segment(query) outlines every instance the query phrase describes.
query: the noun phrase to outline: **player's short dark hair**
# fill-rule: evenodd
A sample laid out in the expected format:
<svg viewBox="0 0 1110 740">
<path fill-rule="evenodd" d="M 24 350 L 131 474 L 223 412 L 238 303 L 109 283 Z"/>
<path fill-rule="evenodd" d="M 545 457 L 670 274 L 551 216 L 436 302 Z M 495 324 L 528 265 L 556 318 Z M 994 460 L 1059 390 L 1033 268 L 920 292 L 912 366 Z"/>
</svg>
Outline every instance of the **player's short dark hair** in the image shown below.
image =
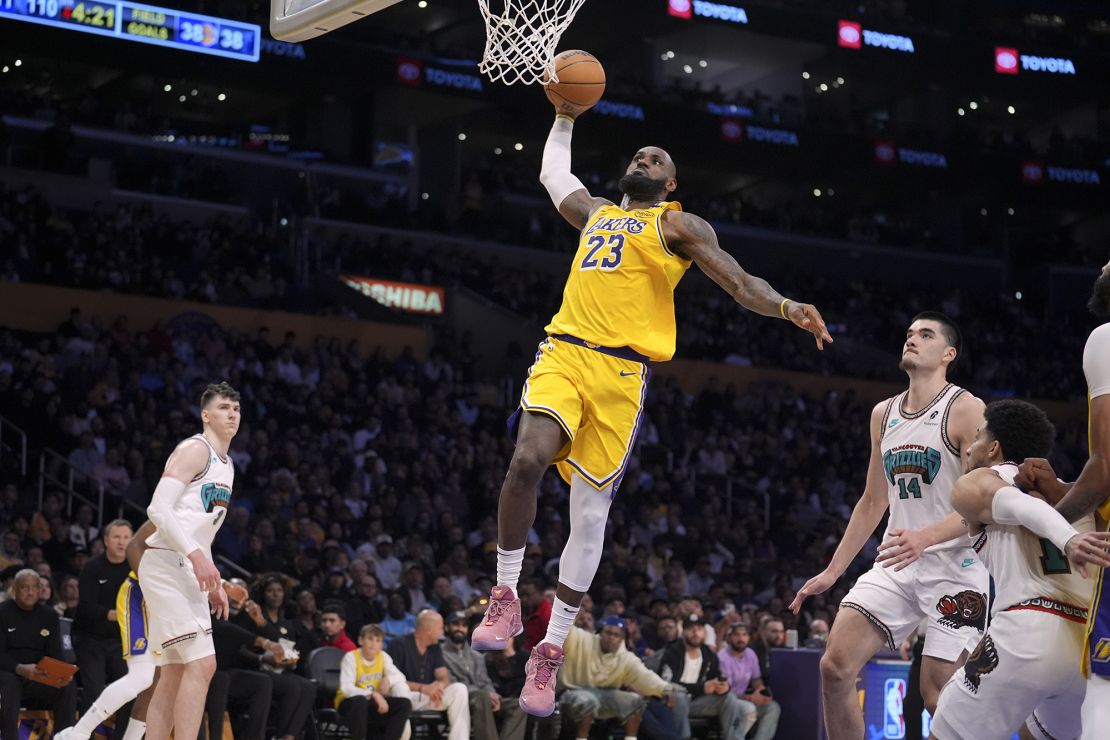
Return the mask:
<svg viewBox="0 0 1110 740">
<path fill-rule="evenodd" d="M 911 324 L 919 320 L 925 320 L 937 322 L 941 327 L 941 331 L 948 345 L 956 349 L 956 357 L 949 365 L 949 369 L 955 366 L 959 359 L 962 349 L 962 335 L 956 322 L 944 313 L 937 311 L 923 311 L 912 318 Z"/>
<path fill-rule="evenodd" d="M 1053 447 L 1056 429 L 1043 410 L 1032 404 L 1022 400 L 1007 399 L 995 401 L 987 405 L 984 412 L 985 430 L 991 438 L 999 442 L 1004 458 L 1008 461 L 1019 463 L 1030 457 L 1047 457 Z"/>
<path fill-rule="evenodd" d="M 346 621 L 346 611 L 345 607 L 341 602 L 335 601 L 328 601 L 320 610 L 321 615 L 332 613 L 337 615 L 342 620 Z"/>
<path fill-rule="evenodd" d="M 240 401 L 240 393 L 236 390 L 225 380 L 219 383 L 209 384 L 202 393 L 200 402 L 200 406 L 203 410 L 214 399 L 218 397 L 223 397 L 236 402 Z"/>
</svg>

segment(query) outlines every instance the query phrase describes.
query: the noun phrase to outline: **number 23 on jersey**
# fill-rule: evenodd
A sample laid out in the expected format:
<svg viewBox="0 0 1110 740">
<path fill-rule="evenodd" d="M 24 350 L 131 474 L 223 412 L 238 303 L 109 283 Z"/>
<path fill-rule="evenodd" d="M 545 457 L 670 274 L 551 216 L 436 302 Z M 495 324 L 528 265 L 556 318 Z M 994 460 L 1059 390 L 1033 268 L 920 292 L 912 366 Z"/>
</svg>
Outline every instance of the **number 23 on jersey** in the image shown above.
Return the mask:
<svg viewBox="0 0 1110 740">
<path fill-rule="evenodd" d="M 622 251 L 625 243 L 625 235 L 618 233 L 607 235 L 593 235 L 588 242 L 589 250 L 579 266 L 580 271 L 598 269 L 606 271 L 611 271 L 617 269 L 622 261 L 623 255 Z M 607 246 L 607 252 L 599 254 Z"/>
</svg>

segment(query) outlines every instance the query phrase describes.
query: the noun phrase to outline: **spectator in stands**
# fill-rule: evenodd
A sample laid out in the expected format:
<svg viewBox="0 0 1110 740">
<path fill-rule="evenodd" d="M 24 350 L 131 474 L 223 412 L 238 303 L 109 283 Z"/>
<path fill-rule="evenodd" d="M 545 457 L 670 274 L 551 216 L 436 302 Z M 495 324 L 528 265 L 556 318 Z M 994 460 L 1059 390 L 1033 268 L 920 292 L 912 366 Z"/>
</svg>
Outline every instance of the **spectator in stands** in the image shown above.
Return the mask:
<svg viewBox="0 0 1110 740">
<path fill-rule="evenodd" d="M 804 647 L 823 650 L 826 646 L 830 629 L 828 622 L 823 619 L 814 619 L 809 626 L 809 635 L 804 644 Z"/>
<path fill-rule="evenodd" d="M 718 719 L 722 738 L 726 740 L 744 740 L 744 714 L 739 700 L 730 690 L 729 684 L 722 676 L 717 656 L 705 644 L 706 627 L 702 618 L 692 612 L 683 620 L 682 639 L 671 643 L 664 649 L 661 661 L 660 674 L 665 680 L 674 681 L 684 688 L 690 696 L 689 717 L 714 717 Z M 688 737 L 691 733 L 687 730 L 680 736 Z"/>
<path fill-rule="evenodd" d="M 40 589 L 38 573 L 25 568 L 16 574 L 11 587 L 11 598 L 0 606 L 0 738 L 18 738 L 18 714 L 26 699 L 33 703 L 47 706 L 53 710 L 55 731 L 70 727 L 76 719 L 76 685 L 71 679 L 60 689 L 35 681 L 39 674 L 37 664 L 44 656 L 64 661 L 58 615 L 54 610 L 38 603 Z"/>
<path fill-rule="evenodd" d="M 72 558 L 78 549 L 69 541 L 68 524 L 65 518 L 60 515 L 56 515 L 52 518 L 49 538 L 45 540 L 40 548 L 30 547 L 26 549 L 28 567 L 35 567 L 45 558 L 57 571 L 65 571 L 67 564 Z M 90 554 L 94 556 L 104 551 L 104 544 L 102 539 L 95 539 L 90 546 Z M 79 569 L 70 572 L 79 573 Z"/>
<path fill-rule="evenodd" d="M 285 615 L 285 586 L 282 577 L 273 574 L 264 576 L 256 586 L 254 603 L 261 602 L 262 607 L 259 612 L 245 609 L 236 619 L 240 625 L 266 637 L 274 642 L 284 639 L 292 641 L 299 654 L 307 656 L 309 652 L 319 646 L 321 635 L 314 625 L 312 629 L 306 628 L 303 622 L 288 619 Z"/>
<path fill-rule="evenodd" d="M 353 595 L 347 584 L 347 575 L 345 569 L 337 565 L 329 568 L 323 587 L 316 595 L 318 603 L 325 604 L 332 601 L 348 603 Z"/>
<path fill-rule="evenodd" d="M 383 533 L 377 536 L 374 542 L 375 549 L 374 570 L 383 589 L 392 590 L 399 588 L 402 568 L 401 562 L 393 553 L 393 538 L 388 534 Z"/>
<path fill-rule="evenodd" d="M 380 625 L 385 632 L 385 644 L 388 649 L 394 639 L 413 634 L 416 628 L 416 617 L 408 610 L 407 592 L 403 589 L 390 592 L 387 601 L 387 616 L 381 621 Z"/>
<path fill-rule="evenodd" d="M 342 603 L 334 601 L 326 603 L 321 611 L 320 627 L 323 634 L 320 642 L 320 646 L 337 648 L 347 652 L 355 650 L 356 646 L 346 633 L 346 610 Z"/>
<path fill-rule="evenodd" d="M 520 580 L 518 587 L 518 597 L 521 602 L 523 625 L 523 640 L 522 649 L 527 652 L 541 642 L 545 636 L 552 609 L 552 602 L 546 599 L 544 593 L 541 582 L 535 578 L 525 578 Z"/>
<path fill-rule="evenodd" d="M 80 710 L 84 712 L 100 695 L 108 683 L 120 678 L 128 672 L 120 651 L 120 633 L 116 610 L 117 595 L 130 570 L 126 557 L 126 548 L 133 535 L 132 526 L 128 521 L 120 519 L 105 525 L 103 540 L 106 552 L 90 558 L 81 570 L 79 580 L 79 600 L 73 628 L 73 641 L 80 670 L 78 676 L 83 688 Z"/>
<path fill-rule="evenodd" d="M 316 687 L 310 680 L 295 673 L 302 655 L 299 649 L 294 656 L 286 656 L 283 651 L 274 651 L 272 647 L 275 637 L 280 638 L 264 619 L 262 625 L 257 624 L 262 611 L 254 602 L 248 601 L 244 608 L 254 632 L 271 641 L 259 659 L 257 667 L 265 671 L 272 684 L 273 703 L 270 711 L 271 725 L 283 740 L 294 740 L 301 737 L 305 724 L 309 719 L 316 695 Z M 342 612 L 328 614 L 326 609 L 321 622 L 330 624 L 326 631 L 335 627 L 334 620 L 342 621 Z M 338 628 L 338 636 L 345 639 L 346 635 L 341 624 Z M 246 664 L 251 664 L 256 657 L 248 654 Z"/>
<path fill-rule="evenodd" d="M 126 469 L 122 464 L 119 451 L 115 448 L 109 448 L 103 459 L 95 465 L 91 473 L 91 477 L 111 490 L 121 491 L 129 486 L 131 481 Z"/>
<path fill-rule="evenodd" d="M 99 464 L 104 460 L 104 456 L 96 446 L 93 434 L 86 431 L 81 437 L 81 444 L 68 455 L 68 462 L 80 473 L 89 477 Z"/>
<path fill-rule="evenodd" d="M 348 622 L 348 634 L 355 638 L 361 633 L 361 628 L 367 624 L 379 624 L 385 618 L 385 613 L 376 576 L 367 572 L 357 576 L 353 597 L 347 602 Z"/>
<path fill-rule="evenodd" d="M 732 624 L 725 636 L 725 645 L 718 653 L 722 676 L 728 683 L 732 692 L 740 699 L 744 718 L 742 732 L 745 737 L 752 727 L 756 728 L 751 740 L 773 740 L 777 730 L 781 709 L 779 704 L 772 699 L 761 678 L 758 659 L 753 650 L 748 648 L 750 637 L 747 625 L 743 623 Z"/>
<path fill-rule="evenodd" d="M 388 651 L 397 667 L 406 678 L 409 689 L 413 692 L 412 703 L 414 712 L 426 709 L 446 711 L 449 725 L 448 740 L 468 740 L 470 733 L 470 719 L 468 691 L 464 685 L 452 682 L 438 642 L 444 635 L 443 617 L 436 612 L 425 610 L 416 616 L 416 630 L 410 635 L 397 637 L 390 642 Z"/>
<path fill-rule="evenodd" d="M 40 588 L 39 601 L 40 603 L 53 609 L 61 615 L 61 610 L 56 608 L 59 602 L 54 587 L 52 579 L 47 575 L 43 575 L 41 571 L 44 569 L 48 569 L 48 565 L 44 563 L 36 571 L 39 575 Z"/>
<path fill-rule="evenodd" d="M 771 649 L 785 647 L 785 628 L 782 620 L 776 617 L 767 617 L 762 622 L 758 634 L 758 638 L 751 647 L 759 659 L 760 669 L 764 684 L 771 685 L 770 664 Z"/>
<path fill-rule="evenodd" d="M 468 617 L 466 611 L 455 611 L 445 619 L 447 640 L 442 645 L 443 658 L 453 681 L 466 687 L 468 691 L 471 722 L 476 740 L 523 740 L 527 717 L 520 708 L 515 695 L 503 696 L 497 692 L 489 675 L 484 657 L 470 647 Z"/>
<path fill-rule="evenodd" d="M 314 642 L 318 643 L 322 635 L 320 624 L 321 615 L 313 592 L 309 587 L 304 587 L 296 592 L 296 607 L 297 615 L 296 619 L 301 633 L 315 637 Z"/>
<path fill-rule="evenodd" d="M 403 585 L 408 594 L 410 605 L 410 610 L 414 615 L 428 607 L 428 600 L 424 590 L 424 570 L 419 564 L 413 563 L 405 569 L 403 577 Z"/>
<path fill-rule="evenodd" d="M 565 661 L 559 676 L 559 684 L 567 689 L 558 698 L 560 711 L 576 725 L 576 738 L 588 738 L 594 720 L 615 718 L 623 723 L 625 737 L 637 737 L 646 705 L 644 696 L 662 698 L 667 709 L 678 709 L 668 719 L 671 726 L 664 736 L 689 736 L 689 731 L 682 735 L 680 729 L 685 725 L 686 703 L 680 700 L 670 683 L 648 669 L 639 658 L 625 649 L 624 642 L 627 636 L 625 622 L 619 616 L 611 615 L 601 621 L 602 628 L 599 635 L 574 627 L 570 630 L 564 648 Z M 633 690 L 624 690 L 625 685 Z"/>
<path fill-rule="evenodd" d="M 241 735 L 248 740 L 264 740 L 273 696 L 273 682 L 261 670 L 263 665 L 275 664 L 284 658 L 284 651 L 280 644 L 265 637 L 253 629 L 244 628 L 240 615 L 246 612 L 255 614 L 261 624 L 249 623 L 250 627 L 260 627 L 264 622 L 261 609 L 253 600 L 241 603 L 229 601 L 229 620 L 213 619 L 213 637 L 217 667 L 209 686 L 205 706 L 208 722 L 208 736 L 214 740 L 222 740 L 224 714 L 229 706 L 233 707 L 232 720 L 236 738 Z M 262 652 L 246 652 L 247 647 L 258 647 Z M 246 722 L 234 721 L 245 716 Z"/>
<path fill-rule="evenodd" d="M 58 589 L 59 595 L 59 602 L 55 607 L 56 611 L 60 609 L 60 616 L 72 619 L 75 617 L 77 607 L 79 603 L 79 582 L 77 577 L 72 575 L 67 574 L 61 578 Z"/>
<path fill-rule="evenodd" d="M 0 569 L 6 569 L 13 566 L 23 566 L 25 559 L 22 549 L 20 537 L 18 533 L 14 531 L 6 531 L 3 536 L 0 548 Z"/>
<path fill-rule="evenodd" d="M 384 631 L 377 625 L 369 624 L 362 627 L 359 634 L 359 648 L 344 655 L 340 665 L 340 684 L 335 700 L 335 706 L 348 724 L 353 740 L 369 740 L 368 727 L 382 727 L 373 737 L 383 740 L 400 740 L 412 710 L 411 699 L 394 695 L 397 689 L 407 689 L 405 676 L 397 669 L 391 656 L 384 652 Z"/>
<path fill-rule="evenodd" d="M 86 504 L 82 504 L 77 510 L 75 523 L 70 527 L 69 534 L 70 542 L 77 546 L 88 548 L 99 534 L 99 529 L 92 524 L 94 516 L 92 508 Z"/>
<path fill-rule="evenodd" d="M 656 626 L 656 642 L 652 647 L 658 652 L 663 650 L 669 645 L 679 639 L 680 635 L 677 620 L 671 616 L 664 616 L 657 621 Z"/>
</svg>

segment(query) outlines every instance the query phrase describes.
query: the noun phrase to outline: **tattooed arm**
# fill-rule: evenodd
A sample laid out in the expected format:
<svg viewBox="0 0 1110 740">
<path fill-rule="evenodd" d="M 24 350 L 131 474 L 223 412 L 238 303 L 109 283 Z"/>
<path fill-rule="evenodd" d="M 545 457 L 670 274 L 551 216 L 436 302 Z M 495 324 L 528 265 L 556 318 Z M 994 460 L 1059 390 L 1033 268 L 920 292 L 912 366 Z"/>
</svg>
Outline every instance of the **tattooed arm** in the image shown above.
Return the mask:
<svg viewBox="0 0 1110 740">
<path fill-rule="evenodd" d="M 670 210 L 663 215 L 663 232 L 669 248 L 694 262 L 715 282 L 748 310 L 769 317 L 785 317 L 797 326 L 814 335 L 818 349 L 823 349 L 824 343 L 833 341 L 819 312 L 813 305 L 787 299 L 770 286 L 766 280 L 747 273 L 732 255 L 721 249 L 713 228 L 702 218 L 685 212 Z"/>
</svg>

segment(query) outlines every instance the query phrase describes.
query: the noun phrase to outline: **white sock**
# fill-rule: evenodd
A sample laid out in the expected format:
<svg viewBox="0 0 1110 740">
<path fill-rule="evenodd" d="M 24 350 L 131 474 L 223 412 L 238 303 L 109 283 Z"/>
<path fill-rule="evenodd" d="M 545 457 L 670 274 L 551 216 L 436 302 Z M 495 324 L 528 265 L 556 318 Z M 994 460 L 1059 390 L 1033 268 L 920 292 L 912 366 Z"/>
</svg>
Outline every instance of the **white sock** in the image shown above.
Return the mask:
<svg viewBox="0 0 1110 740">
<path fill-rule="evenodd" d="M 556 596 L 553 606 L 547 632 L 542 642 L 551 644 L 561 648 L 580 610 L 578 606 L 571 606 Z"/>
<path fill-rule="evenodd" d="M 627 735 L 627 733 L 624 737 L 624 740 L 637 740 L 637 736 L 633 735 Z"/>
<path fill-rule="evenodd" d="M 511 587 L 515 596 L 524 558 L 525 548 L 514 550 L 505 550 L 498 546 L 497 551 L 497 585 Z"/>
<path fill-rule="evenodd" d="M 78 721 L 72 728 L 71 732 L 76 740 L 88 740 L 97 727 L 113 713 L 107 712 L 100 707 L 98 702 L 94 702 L 89 709 Z"/>
<path fill-rule="evenodd" d="M 142 740 L 146 730 L 146 722 L 132 718 L 130 720 L 124 736 L 123 740 Z"/>
</svg>

